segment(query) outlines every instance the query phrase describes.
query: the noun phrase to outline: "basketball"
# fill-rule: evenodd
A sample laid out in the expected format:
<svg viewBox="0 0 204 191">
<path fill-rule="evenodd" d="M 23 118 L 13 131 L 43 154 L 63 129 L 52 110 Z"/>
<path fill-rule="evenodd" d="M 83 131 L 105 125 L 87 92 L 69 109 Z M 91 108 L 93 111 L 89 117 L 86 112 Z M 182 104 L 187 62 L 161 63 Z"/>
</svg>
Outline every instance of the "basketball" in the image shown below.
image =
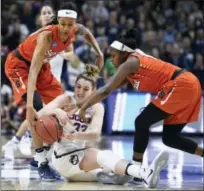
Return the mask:
<svg viewBox="0 0 204 191">
<path fill-rule="evenodd" d="M 60 125 L 58 120 L 55 116 L 51 115 L 49 116 L 43 116 L 37 121 L 35 130 L 36 130 L 37 135 L 42 139 L 44 143 L 51 144 L 59 140 L 62 134 L 63 130 L 62 126 Z"/>
</svg>

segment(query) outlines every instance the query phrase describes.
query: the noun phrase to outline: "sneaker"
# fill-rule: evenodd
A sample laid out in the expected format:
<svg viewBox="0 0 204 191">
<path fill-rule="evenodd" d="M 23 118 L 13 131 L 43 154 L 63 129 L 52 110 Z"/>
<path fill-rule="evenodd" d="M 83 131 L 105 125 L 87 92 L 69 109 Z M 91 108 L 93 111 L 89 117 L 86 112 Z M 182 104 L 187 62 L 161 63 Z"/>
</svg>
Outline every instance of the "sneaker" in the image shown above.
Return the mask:
<svg viewBox="0 0 204 191">
<path fill-rule="evenodd" d="M 3 146 L 2 145 L 2 150 L 4 153 L 4 158 L 11 160 L 14 160 L 14 154 L 18 147 L 19 142 L 16 138 L 15 135 L 14 137 Z"/>
<path fill-rule="evenodd" d="M 38 161 L 35 161 L 34 158 L 32 160 L 31 158 L 30 165 L 33 170 L 38 168 Z"/>
<path fill-rule="evenodd" d="M 105 184 L 109 184 L 122 185 L 132 180 L 133 178 L 132 176 L 124 175 L 125 176 L 119 175 L 111 172 L 107 172 L 101 171 L 97 173 L 96 177 L 97 181 Z"/>
<path fill-rule="evenodd" d="M 19 149 L 22 154 L 26 156 L 30 156 L 32 155 L 31 148 L 32 143 L 32 139 L 29 135 L 27 131 L 26 133 L 22 138 L 18 146 Z"/>
<path fill-rule="evenodd" d="M 41 163 L 40 167 L 38 167 L 38 172 L 40 176 L 41 180 L 47 182 L 54 181 L 56 180 L 55 175 L 53 169 L 49 166 L 48 161 Z"/>
<path fill-rule="evenodd" d="M 147 168 L 141 168 L 141 172 L 140 173 L 143 181 L 148 188 L 155 188 L 157 185 L 160 177 L 160 173 L 162 169 L 166 167 L 168 160 L 169 156 L 168 152 L 164 151 L 162 151 L 156 156 L 151 165 Z"/>
</svg>

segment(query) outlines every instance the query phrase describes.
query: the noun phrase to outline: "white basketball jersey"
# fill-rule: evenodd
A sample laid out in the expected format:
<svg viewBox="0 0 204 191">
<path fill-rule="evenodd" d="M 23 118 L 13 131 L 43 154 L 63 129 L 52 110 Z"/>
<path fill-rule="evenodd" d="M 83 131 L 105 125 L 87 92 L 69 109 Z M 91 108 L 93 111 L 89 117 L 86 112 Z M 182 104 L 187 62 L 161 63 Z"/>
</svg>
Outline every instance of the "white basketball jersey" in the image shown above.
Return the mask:
<svg viewBox="0 0 204 191">
<path fill-rule="evenodd" d="M 63 131 L 65 134 L 71 132 L 76 131 L 80 132 L 84 132 L 88 130 L 89 125 L 91 122 L 93 114 L 93 110 L 92 108 L 88 108 L 86 112 L 86 118 L 88 122 L 84 122 L 84 120 L 80 119 L 79 114 L 79 109 L 76 113 L 69 117 L 71 123 L 69 123 L 65 126 L 63 127 Z M 85 145 L 86 140 L 76 140 L 70 141 L 62 137 L 60 143 L 63 144 L 76 143 L 79 148 L 83 148 Z"/>
<path fill-rule="evenodd" d="M 51 67 L 51 71 L 52 73 L 59 82 L 61 82 L 61 75 L 62 71 L 63 63 L 64 58 L 62 56 L 58 55 L 56 55 L 56 56 L 52 58 L 49 62 Z"/>
</svg>

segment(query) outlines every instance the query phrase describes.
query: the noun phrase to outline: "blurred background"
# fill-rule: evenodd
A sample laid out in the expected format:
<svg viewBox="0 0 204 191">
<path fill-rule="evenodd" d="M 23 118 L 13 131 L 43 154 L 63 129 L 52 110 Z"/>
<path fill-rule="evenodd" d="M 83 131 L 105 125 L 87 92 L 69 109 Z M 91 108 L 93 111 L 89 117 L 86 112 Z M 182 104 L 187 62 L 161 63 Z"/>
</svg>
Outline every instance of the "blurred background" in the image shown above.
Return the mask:
<svg viewBox="0 0 204 191">
<path fill-rule="evenodd" d="M 103 85 L 115 74 L 115 69 L 110 60 L 108 45 L 116 39 L 117 35 L 124 31 L 135 27 L 141 32 L 142 42 L 141 49 L 146 53 L 183 68 L 185 68 L 195 74 L 199 80 L 204 93 L 204 21 L 203 13 L 204 7 L 203 1 L 176 1 L 170 0 L 166 1 L 128 0 L 94 1 L 77 0 L 73 1 L 76 5 L 78 9 L 78 22 L 90 29 L 96 38 L 105 57 L 105 65 L 98 83 L 98 88 Z M 1 113 L 1 130 L 3 135 L 13 135 L 16 131 L 20 124 L 25 118 L 26 109 L 24 103 L 15 104 L 10 83 L 4 72 L 4 63 L 8 53 L 16 48 L 28 35 L 36 30 L 40 27 L 39 18 L 40 8 L 45 1 L 31 0 L 28 1 L 24 0 L 2 0 L 1 15 Z M 129 84 L 113 93 L 104 102 L 106 110 L 103 129 L 103 134 L 126 133 L 132 133 L 134 130 L 134 120 L 141 110 L 141 108 L 145 107 L 155 95 L 136 92 Z M 79 57 L 81 61 L 81 67 L 77 69 L 72 68 L 68 61 L 64 60 L 61 78 L 64 90 L 73 90 L 75 79 L 85 64 L 93 61 L 93 49 L 79 36 L 74 44 L 75 52 Z M 203 101 L 202 101 L 200 117 L 198 122 L 190 124 L 184 129 L 184 133 L 203 134 Z M 157 123 L 151 130 L 152 133 L 160 133 L 162 129 L 161 123 Z M 60 6 L 60 4 L 66 2 L 66 0 L 53 0 L 52 3 L 56 11 Z"/>
</svg>

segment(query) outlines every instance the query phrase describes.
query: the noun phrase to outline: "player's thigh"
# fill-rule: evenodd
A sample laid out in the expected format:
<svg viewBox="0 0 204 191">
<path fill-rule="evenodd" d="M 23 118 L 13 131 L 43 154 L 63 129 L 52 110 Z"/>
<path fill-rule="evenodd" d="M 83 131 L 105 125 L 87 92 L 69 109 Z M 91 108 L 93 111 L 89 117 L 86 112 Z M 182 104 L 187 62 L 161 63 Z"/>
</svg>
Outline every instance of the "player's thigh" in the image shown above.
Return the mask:
<svg viewBox="0 0 204 191">
<path fill-rule="evenodd" d="M 38 87 L 38 91 L 42 99 L 43 103 L 47 104 L 54 100 L 58 96 L 63 94 L 63 90 L 61 85 L 54 77 L 53 79 L 47 87 L 47 85 L 43 87 L 39 88 Z"/>
<path fill-rule="evenodd" d="M 98 149 L 93 148 L 89 148 L 84 151 L 84 156 L 81 162 L 80 161 L 80 165 L 79 165 L 81 170 L 88 171 L 93 170 L 99 168 L 100 168 L 100 167 L 97 161 L 97 155 L 99 151 Z"/>
<path fill-rule="evenodd" d="M 52 157 L 52 163 L 55 169 L 63 176 L 67 178 L 74 176 L 77 174 L 84 172 L 80 169 L 79 164 L 83 158 L 84 156 L 84 151 L 79 151 L 77 152 L 73 152 L 75 153 L 71 154 L 57 158 L 54 154 L 53 152 Z"/>
</svg>

